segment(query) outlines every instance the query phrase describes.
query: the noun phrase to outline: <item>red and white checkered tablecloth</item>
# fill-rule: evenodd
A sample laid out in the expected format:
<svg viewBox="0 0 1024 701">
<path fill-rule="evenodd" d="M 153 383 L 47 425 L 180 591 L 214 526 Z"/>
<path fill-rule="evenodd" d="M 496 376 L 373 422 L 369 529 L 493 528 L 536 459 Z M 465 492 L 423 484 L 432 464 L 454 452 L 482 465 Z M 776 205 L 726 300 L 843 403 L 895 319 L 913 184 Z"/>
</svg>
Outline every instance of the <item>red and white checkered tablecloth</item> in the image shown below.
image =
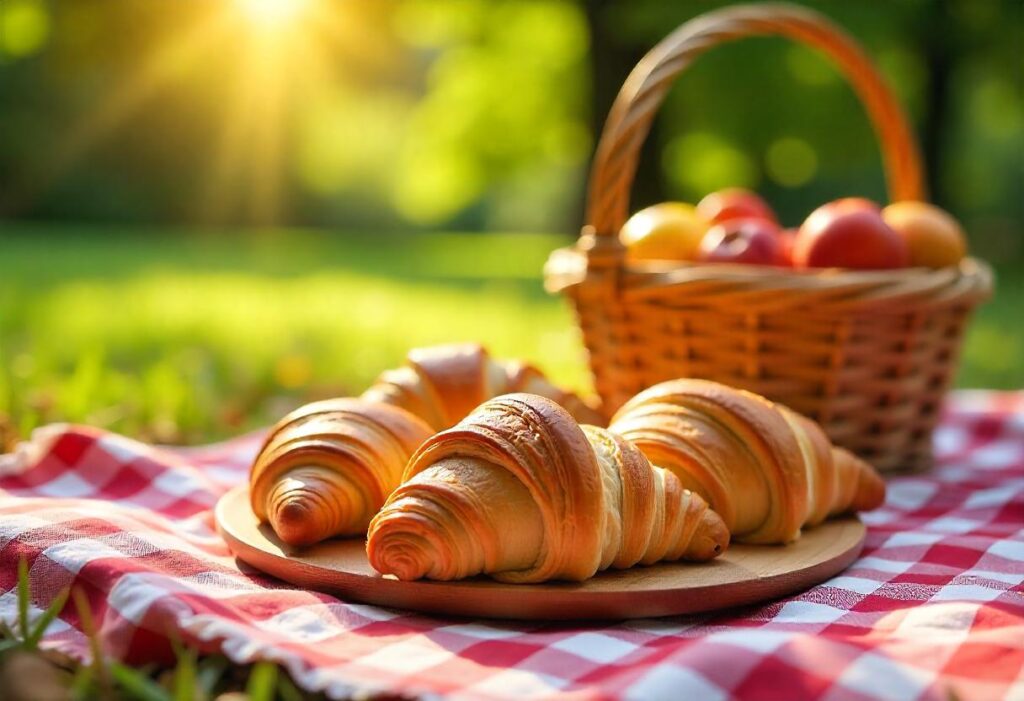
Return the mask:
<svg viewBox="0 0 1024 701">
<path fill-rule="evenodd" d="M 864 555 L 844 573 L 802 594 L 776 602 L 709 615 L 605 624 L 521 624 L 435 618 L 340 601 L 332 596 L 293 588 L 237 564 L 216 534 L 210 510 L 223 491 L 243 481 L 258 435 L 196 450 L 156 448 L 90 428 L 57 425 L 40 430 L 17 454 L 3 457 L 0 470 L 0 617 L 10 624 L 16 618 L 15 565 L 22 556 L 29 561 L 35 614 L 62 588 L 73 584 L 87 591 L 106 651 L 131 663 L 168 657 L 167 631 L 207 650 L 220 650 L 239 663 L 268 658 L 283 663 L 303 687 L 341 697 L 361 691 L 462 699 L 589 698 L 682 699 L 1024 699 L 1024 393 L 961 392 L 952 396 L 936 441 L 940 464 L 931 474 L 891 479 L 885 507 L 864 517 L 870 527 Z M 85 660 L 89 652 L 71 605 L 51 627 L 44 644 Z"/>
</svg>

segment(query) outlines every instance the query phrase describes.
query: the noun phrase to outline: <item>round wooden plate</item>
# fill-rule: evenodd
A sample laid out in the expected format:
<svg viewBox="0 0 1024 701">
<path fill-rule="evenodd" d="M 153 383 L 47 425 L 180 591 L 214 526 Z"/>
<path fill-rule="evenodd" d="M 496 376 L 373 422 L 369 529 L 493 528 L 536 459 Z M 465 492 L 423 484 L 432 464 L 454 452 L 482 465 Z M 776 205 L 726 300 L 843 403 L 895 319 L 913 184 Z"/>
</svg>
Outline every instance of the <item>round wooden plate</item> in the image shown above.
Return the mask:
<svg viewBox="0 0 1024 701">
<path fill-rule="evenodd" d="M 330 540 L 305 549 L 293 549 L 281 543 L 268 525 L 258 523 L 249 505 L 248 486 L 240 486 L 227 493 L 215 507 L 218 528 L 237 558 L 269 574 L 307 588 L 335 593 L 349 601 L 437 614 L 474 617 L 531 620 L 622 619 L 696 613 L 758 602 L 800 592 L 837 574 L 855 560 L 861 550 L 866 529 L 856 516 L 832 521 L 806 531 L 796 543 L 785 546 L 732 545 L 722 557 L 708 563 L 670 563 L 619 571 L 604 571 L 584 583 L 505 584 L 484 578 L 447 582 L 418 581 L 404 582 L 378 573 L 368 564 L 362 538 Z"/>
</svg>

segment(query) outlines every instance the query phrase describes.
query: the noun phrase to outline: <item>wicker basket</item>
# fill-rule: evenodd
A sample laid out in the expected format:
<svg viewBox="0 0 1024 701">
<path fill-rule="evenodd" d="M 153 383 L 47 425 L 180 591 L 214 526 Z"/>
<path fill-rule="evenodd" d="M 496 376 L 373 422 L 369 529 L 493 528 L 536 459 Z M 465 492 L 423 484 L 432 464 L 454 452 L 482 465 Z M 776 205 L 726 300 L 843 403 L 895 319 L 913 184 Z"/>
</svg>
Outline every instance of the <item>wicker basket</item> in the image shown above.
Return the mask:
<svg viewBox="0 0 1024 701">
<path fill-rule="evenodd" d="M 655 383 L 680 376 L 708 378 L 761 393 L 818 420 L 832 438 L 887 471 L 926 469 L 931 462 L 931 437 L 943 397 L 954 374 L 958 352 L 970 311 L 991 293 L 992 273 L 984 263 L 968 258 L 958 268 L 881 271 L 802 271 L 724 264 L 628 263 L 617 235 L 628 214 L 629 194 L 641 146 L 660 104 L 672 82 L 698 55 L 715 45 L 751 35 L 781 35 L 815 47 L 831 57 L 847 77 L 867 109 L 881 143 L 892 201 L 924 198 L 919 159 L 903 113 L 872 64 L 849 37 L 820 14 L 797 6 L 763 4 L 728 8 L 697 17 L 668 36 L 639 63 L 622 88 L 608 118 L 592 166 L 585 226 L 576 246 L 554 252 L 546 265 L 546 287 L 566 293 L 576 308 L 597 389 L 609 414 L 635 393 Z"/>
</svg>

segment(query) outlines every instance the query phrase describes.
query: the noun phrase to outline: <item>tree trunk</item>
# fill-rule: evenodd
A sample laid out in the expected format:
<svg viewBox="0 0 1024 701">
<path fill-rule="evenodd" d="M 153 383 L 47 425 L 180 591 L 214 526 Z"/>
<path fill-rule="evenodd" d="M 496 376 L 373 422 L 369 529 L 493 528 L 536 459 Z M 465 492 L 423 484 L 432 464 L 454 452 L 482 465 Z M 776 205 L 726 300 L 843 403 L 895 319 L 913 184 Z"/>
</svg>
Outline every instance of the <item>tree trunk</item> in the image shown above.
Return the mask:
<svg viewBox="0 0 1024 701">
<path fill-rule="evenodd" d="M 920 126 L 921 146 L 925 179 L 929 194 L 929 199 L 939 204 L 947 203 L 947 196 L 940 176 L 944 168 L 944 141 L 947 137 L 949 80 L 952 60 L 958 53 L 959 46 L 952 42 L 957 33 L 949 30 L 948 23 L 953 21 L 947 0 L 942 0 L 935 11 L 924 13 L 926 19 L 918 25 L 924 30 L 919 40 L 928 76 L 927 87 L 924 97 L 922 122 Z"/>
</svg>

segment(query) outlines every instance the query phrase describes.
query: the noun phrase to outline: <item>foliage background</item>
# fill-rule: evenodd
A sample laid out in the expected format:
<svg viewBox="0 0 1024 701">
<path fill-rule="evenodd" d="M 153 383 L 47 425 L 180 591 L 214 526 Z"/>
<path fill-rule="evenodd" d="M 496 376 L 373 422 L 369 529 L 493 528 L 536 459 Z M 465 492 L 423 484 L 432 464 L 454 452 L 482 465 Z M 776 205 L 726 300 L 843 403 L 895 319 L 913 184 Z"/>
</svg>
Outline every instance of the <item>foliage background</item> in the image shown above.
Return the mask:
<svg viewBox="0 0 1024 701">
<path fill-rule="evenodd" d="M 725 2 L 627 0 L 294 0 L 299 12 L 275 15 L 272 0 L 0 0 L 0 412 L 7 442 L 48 420 L 85 421 L 164 441 L 203 441 L 264 423 L 303 399 L 357 390 L 414 344 L 473 338 L 486 341 L 496 353 L 529 357 L 563 381 L 585 388 L 580 346 L 566 308 L 540 290 L 540 267 L 550 249 L 568 242 L 579 227 L 587 163 L 609 104 L 630 69 L 649 47 L 680 23 Z M 1024 384 L 1024 244 L 1024 94 L 1019 47 L 1024 30 L 1024 6 L 1012 0 L 873 0 L 859 3 L 808 2 L 848 29 L 877 61 L 907 107 L 922 142 L 933 199 L 964 221 L 975 253 L 997 264 L 998 294 L 972 325 L 959 384 L 1019 388 Z M 647 144 L 634 194 L 637 207 L 671 197 L 691 201 L 722 185 L 746 185 L 762 192 L 791 225 L 823 201 L 848 194 L 885 199 L 880 160 L 870 127 L 850 90 L 823 58 L 780 40 L 757 38 L 708 53 L 676 84 Z"/>
</svg>

